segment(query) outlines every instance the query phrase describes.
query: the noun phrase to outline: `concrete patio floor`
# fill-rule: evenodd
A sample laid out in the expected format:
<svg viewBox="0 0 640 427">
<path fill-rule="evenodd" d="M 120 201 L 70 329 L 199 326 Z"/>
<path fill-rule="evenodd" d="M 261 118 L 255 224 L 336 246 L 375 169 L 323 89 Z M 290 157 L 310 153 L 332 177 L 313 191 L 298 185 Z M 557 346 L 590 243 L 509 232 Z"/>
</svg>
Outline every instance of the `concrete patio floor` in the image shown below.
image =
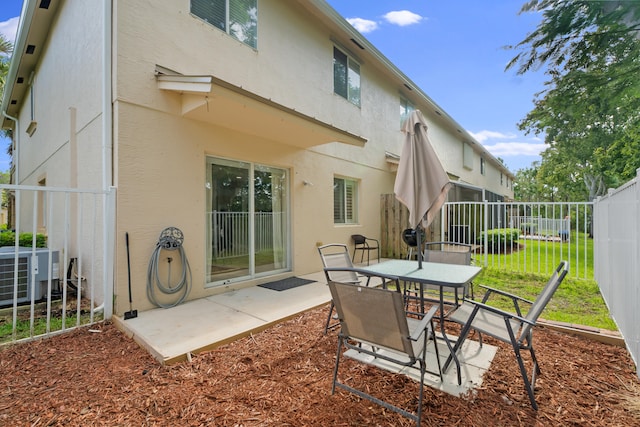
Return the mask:
<svg viewBox="0 0 640 427">
<path fill-rule="evenodd" d="M 133 339 L 161 363 L 168 364 L 189 360 L 193 354 L 208 350 L 263 330 L 306 311 L 328 304 L 331 299 L 323 271 L 298 277 L 314 280 L 316 282 L 283 291 L 276 291 L 256 286 L 232 291 L 184 303 L 169 309 L 159 308 L 137 313 L 138 317 L 127 320 L 114 316 L 113 320 L 117 327 Z M 455 365 L 450 366 L 441 383 L 438 377 L 428 374 L 425 380 L 426 385 L 457 396 L 479 386 L 498 348 L 485 344 L 481 349 L 476 341 L 466 340 L 459 355 L 461 363 L 462 385 L 457 385 L 457 371 Z M 439 351 L 443 363 L 449 353 L 444 343 L 438 340 Z M 435 353 L 432 348 L 427 362 L 430 370 L 435 366 Z M 402 373 L 418 381 L 415 369 L 405 368 Z M 377 364 L 375 360 L 363 360 L 367 363 Z M 384 369 L 390 370 L 389 366 L 379 366 Z"/>
</svg>

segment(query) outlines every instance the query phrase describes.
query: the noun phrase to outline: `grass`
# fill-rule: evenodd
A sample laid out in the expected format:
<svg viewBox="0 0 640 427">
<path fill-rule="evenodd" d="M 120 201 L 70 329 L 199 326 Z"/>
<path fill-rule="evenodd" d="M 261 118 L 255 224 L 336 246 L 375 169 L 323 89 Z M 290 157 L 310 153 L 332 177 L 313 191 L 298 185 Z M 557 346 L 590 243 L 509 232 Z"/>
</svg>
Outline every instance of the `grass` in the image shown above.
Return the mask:
<svg viewBox="0 0 640 427">
<path fill-rule="evenodd" d="M 617 330 L 615 323 L 611 318 L 607 307 L 600 293 L 597 283 L 591 279 L 583 279 L 572 277 L 568 275 L 561 284 L 542 314 L 541 318 L 548 320 L 577 324 L 610 330 Z M 551 275 L 507 271 L 490 267 L 484 269 L 474 282 L 474 289 L 476 300 L 484 293 L 480 285 L 484 285 L 512 293 L 530 300 L 535 300 Z M 489 299 L 491 305 L 513 312 L 513 305 L 506 299 Z M 528 307 L 522 306 L 525 311 Z"/>
<path fill-rule="evenodd" d="M 611 330 L 617 330 L 615 323 L 611 318 L 594 276 L 593 263 L 593 240 L 585 237 L 584 233 L 572 233 L 572 242 L 541 241 L 520 239 L 519 243 L 524 246 L 519 250 L 509 254 L 491 254 L 487 256 L 487 266 L 473 283 L 482 284 L 518 295 L 531 300 L 535 299 L 561 260 L 567 260 L 569 264 L 569 273 L 560 286 L 542 314 L 543 319 L 578 324 Z M 492 304 L 510 311 L 514 308 L 505 300 L 497 300 Z M 476 286 L 476 295 L 483 295 L 482 289 Z M 477 259 L 479 266 L 484 264 L 484 259 Z"/>
<path fill-rule="evenodd" d="M 508 254 L 487 254 L 487 265 L 491 267 L 504 268 L 515 271 L 551 274 L 557 266 L 561 260 L 568 260 L 570 267 L 569 276 L 593 279 L 594 275 L 593 264 L 594 256 L 593 239 L 585 237 L 584 233 L 573 233 L 571 242 L 544 241 L 525 239 L 519 239 L 521 249 Z"/>
<path fill-rule="evenodd" d="M 16 333 L 15 340 L 41 335 L 47 333 L 47 321 L 41 310 L 38 310 L 38 314 L 34 316 L 33 329 L 33 334 L 31 331 L 31 324 L 30 320 L 24 313 L 24 306 L 19 310 L 20 314 L 16 322 Z M 0 311 L 0 344 L 14 340 L 13 333 L 13 322 L 11 309 L 4 309 Z M 59 313 L 51 316 L 49 324 L 49 332 L 54 332 L 62 330 L 63 322 Z M 77 319 L 77 313 L 75 308 L 66 312 L 66 319 L 64 323 L 64 328 L 73 328 L 78 324 Z M 83 310 L 80 316 L 80 325 L 86 325 L 91 323 L 91 314 Z M 102 313 L 94 314 L 93 321 L 96 322 L 102 320 Z"/>
</svg>

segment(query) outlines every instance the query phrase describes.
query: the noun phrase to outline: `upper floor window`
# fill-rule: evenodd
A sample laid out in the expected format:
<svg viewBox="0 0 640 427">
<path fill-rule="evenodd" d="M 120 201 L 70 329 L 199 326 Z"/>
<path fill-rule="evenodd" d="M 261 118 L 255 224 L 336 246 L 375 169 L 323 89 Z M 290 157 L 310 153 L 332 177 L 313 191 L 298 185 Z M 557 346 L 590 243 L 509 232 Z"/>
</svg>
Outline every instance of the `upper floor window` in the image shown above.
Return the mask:
<svg viewBox="0 0 640 427">
<path fill-rule="evenodd" d="M 334 92 L 348 100 L 359 108 L 361 104 L 360 85 L 360 65 L 346 54 L 334 46 L 334 58 L 333 62 L 334 78 Z"/>
<path fill-rule="evenodd" d="M 463 143 L 463 166 L 464 168 L 469 170 L 473 170 L 473 160 L 474 158 L 473 149 L 470 144 L 466 143 Z"/>
<path fill-rule="evenodd" d="M 486 173 L 485 167 L 486 167 L 485 163 L 485 159 L 482 157 L 480 159 L 480 171 L 481 175 L 485 175 Z"/>
<path fill-rule="evenodd" d="M 358 190 L 357 181 L 349 179 L 336 177 L 334 180 L 334 223 L 339 224 L 354 224 L 358 222 L 357 207 L 357 200 Z"/>
<path fill-rule="evenodd" d="M 255 49 L 257 45 L 257 0 L 191 0 L 190 7 L 191 13 L 212 25 L 224 31 L 236 39 L 250 46 Z"/>
<path fill-rule="evenodd" d="M 415 110 L 415 107 L 410 101 L 403 97 L 400 97 L 400 120 L 401 126 L 407 118 L 411 112 Z"/>
</svg>

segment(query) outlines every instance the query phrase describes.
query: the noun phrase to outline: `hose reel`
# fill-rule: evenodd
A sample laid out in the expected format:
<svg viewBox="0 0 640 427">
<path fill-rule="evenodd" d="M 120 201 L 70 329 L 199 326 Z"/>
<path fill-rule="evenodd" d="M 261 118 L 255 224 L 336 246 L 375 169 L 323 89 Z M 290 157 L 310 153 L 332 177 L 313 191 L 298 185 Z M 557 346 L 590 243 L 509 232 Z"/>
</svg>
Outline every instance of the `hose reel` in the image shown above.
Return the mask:
<svg viewBox="0 0 640 427">
<path fill-rule="evenodd" d="M 173 307 L 183 302 L 186 298 L 190 290 L 192 278 L 189 264 L 183 248 L 184 238 L 182 231 L 174 227 L 169 227 L 164 229 L 161 233 L 157 244 L 150 259 L 147 275 L 147 295 L 149 300 L 158 307 L 167 308 Z M 171 264 L 174 258 L 170 256 L 166 256 L 167 264 L 167 278 L 166 282 L 161 279 L 160 274 L 160 263 L 163 253 L 176 251 L 181 264 L 181 270 L 179 275 L 179 279 L 176 283 L 172 284 Z M 168 295 L 179 295 L 174 302 L 168 303 L 159 302 L 155 292 L 156 288 L 163 294 Z"/>
</svg>

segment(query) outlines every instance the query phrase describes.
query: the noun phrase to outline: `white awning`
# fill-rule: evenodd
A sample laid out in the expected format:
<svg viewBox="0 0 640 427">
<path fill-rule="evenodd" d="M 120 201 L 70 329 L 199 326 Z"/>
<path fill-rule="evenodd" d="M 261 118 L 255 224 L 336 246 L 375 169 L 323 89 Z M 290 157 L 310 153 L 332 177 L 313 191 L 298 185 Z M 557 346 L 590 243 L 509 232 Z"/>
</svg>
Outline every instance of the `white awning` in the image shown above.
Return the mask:
<svg viewBox="0 0 640 427">
<path fill-rule="evenodd" d="M 362 147 L 367 142 L 366 138 L 356 135 L 285 106 L 209 75 L 156 74 L 158 88 L 164 91 L 173 92 L 181 95 L 181 112 L 184 117 L 213 124 L 230 129 L 289 145 L 305 148 L 332 142 L 338 142 Z"/>
</svg>

